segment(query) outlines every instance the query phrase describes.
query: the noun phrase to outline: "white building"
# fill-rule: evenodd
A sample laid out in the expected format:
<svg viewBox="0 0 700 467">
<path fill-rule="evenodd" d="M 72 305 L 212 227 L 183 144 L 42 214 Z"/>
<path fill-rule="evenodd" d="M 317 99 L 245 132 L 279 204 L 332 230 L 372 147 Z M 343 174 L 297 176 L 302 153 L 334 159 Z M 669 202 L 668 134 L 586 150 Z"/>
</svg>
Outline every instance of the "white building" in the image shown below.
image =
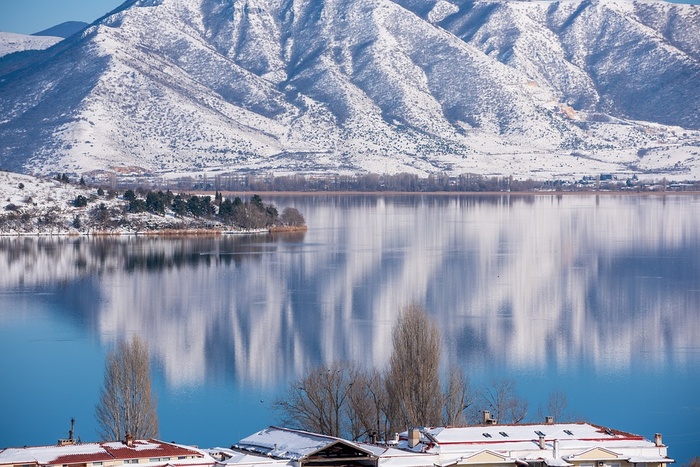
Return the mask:
<svg viewBox="0 0 700 467">
<path fill-rule="evenodd" d="M 675 461 L 667 457 L 667 448 L 662 442 L 661 435 L 656 435 L 654 442 L 641 436 L 586 423 L 546 423 L 540 424 L 498 425 L 492 424 L 455 428 L 443 427 L 420 430 L 416 429 L 403 433 L 400 438 L 399 447 L 415 452 L 434 454 L 440 459 L 434 465 L 442 467 L 458 467 L 462 466 L 477 467 L 502 467 L 518 465 L 525 467 L 662 467 Z"/>
</svg>

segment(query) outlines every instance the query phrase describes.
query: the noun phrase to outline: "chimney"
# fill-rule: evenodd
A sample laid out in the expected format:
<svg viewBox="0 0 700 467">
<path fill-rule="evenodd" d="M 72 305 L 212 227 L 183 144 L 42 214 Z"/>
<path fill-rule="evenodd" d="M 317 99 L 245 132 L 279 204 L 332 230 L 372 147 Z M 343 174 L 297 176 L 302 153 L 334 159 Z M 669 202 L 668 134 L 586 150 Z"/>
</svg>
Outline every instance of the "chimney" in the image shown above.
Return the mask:
<svg viewBox="0 0 700 467">
<path fill-rule="evenodd" d="M 377 442 L 378 436 L 376 431 L 373 431 L 370 436 L 370 443 L 373 444 L 377 444 Z"/>
<path fill-rule="evenodd" d="M 654 443 L 656 447 L 661 447 L 663 446 L 662 437 L 661 433 L 656 433 L 654 436 Z"/>
<path fill-rule="evenodd" d="M 125 436 L 124 444 L 128 447 L 134 447 L 134 441 L 133 436 L 129 433 L 128 432 Z"/>
<path fill-rule="evenodd" d="M 543 435 L 539 435 L 539 447 L 542 451 L 543 450 L 546 448 L 545 440 L 545 436 Z"/>
<path fill-rule="evenodd" d="M 558 459 L 559 457 L 559 441 L 560 440 L 557 439 L 553 440 L 553 457 L 554 459 Z"/>
<path fill-rule="evenodd" d="M 484 409 L 483 414 L 483 424 L 488 425 L 493 425 L 497 424 L 497 420 L 492 418 L 490 412 Z"/>
<path fill-rule="evenodd" d="M 553 424 L 554 422 L 554 418 L 551 416 L 546 416 L 545 419 L 545 423 L 549 425 Z"/>
<path fill-rule="evenodd" d="M 416 446 L 420 441 L 420 432 L 418 428 L 410 428 L 408 431 L 408 444 L 409 448 L 412 448 Z"/>
</svg>

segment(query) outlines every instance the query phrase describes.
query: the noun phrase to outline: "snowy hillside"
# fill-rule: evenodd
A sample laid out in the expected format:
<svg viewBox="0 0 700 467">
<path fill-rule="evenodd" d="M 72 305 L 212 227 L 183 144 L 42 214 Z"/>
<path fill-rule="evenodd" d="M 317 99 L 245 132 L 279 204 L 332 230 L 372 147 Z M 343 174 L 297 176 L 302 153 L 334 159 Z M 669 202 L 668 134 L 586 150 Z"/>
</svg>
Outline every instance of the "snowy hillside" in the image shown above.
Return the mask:
<svg viewBox="0 0 700 467">
<path fill-rule="evenodd" d="M 62 40 L 62 37 L 44 36 L 34 36 L 4 32 L 0 32 L 0 57 L 16 52 L 28 50 L 43 50 L 53 45 Z"/>
<path fill-rule="evenodd" d="M 698 178 L 700 169 L 700 7 L 649 0 L 566 0 L 555 2 L 409 0 L 132 0 L 82 33 L 24 62 L 0 61 L 0 168 L 36 173 L 98 173 L 107 171 L 168 176 L 248 171 L 289 172 L 468 173 L 543 178 L 602 173 L 641 173 L 676 178 Z"/>
<path fill-rule="evenodd" d="M 195 202 L 198 206 L 201 201 L 197 195 L 183 195 L 181 209 L 177 215 L 169 205 L 155 210 L 147 208 L 145 198 L 157 192 L 142 194 L 132 192 L 134 200 L 142 202 L 143 208 L 134 208 L 124 192 L 120 197 L 114 191 L 86 186 L 82 183 L 70 182 L 64 173 L 60 178 L 44 178 L 8 172 L 0 172 L 0 236 L 33 235 L 114 235 L 144 233 L 172 234 L 176 232 L 180 235 L 190 234 L 249 233 L 265 232 L 269 230 L 292 231 L 305 230 L 302 217 L 293 217 L 278 216 L 269 222 L 264 218 L 259 225 L 252 225 L 256 222 L 254 210 L 243 205 L 241 209 L 253 214 L 243 219 L 248 225 L 244 225 L 234 216 L 223 217 L 215 214 L 220 209 L 212 204 L 212 212 L 191 212 L 190 203 Z M 262 203 L 260 211 L 270 206 Z M 157 195 L 165 195 L 161 190 Z M 221 203 L 222 209 L 227 203 Z M 211 198 L 205 203 L 210 204 Z"/>
</svg>

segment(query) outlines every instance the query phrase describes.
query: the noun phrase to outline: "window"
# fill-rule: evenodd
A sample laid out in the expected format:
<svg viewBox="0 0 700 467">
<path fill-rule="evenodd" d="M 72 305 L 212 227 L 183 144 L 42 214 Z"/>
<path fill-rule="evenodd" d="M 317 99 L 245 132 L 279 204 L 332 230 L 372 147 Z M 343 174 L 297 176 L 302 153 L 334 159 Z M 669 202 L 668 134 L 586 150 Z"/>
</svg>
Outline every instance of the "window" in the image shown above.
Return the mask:
<svg viewBox="0 0 700 467">
<path fill-rule="evenodd" d="M 97 461 L 99 462 L 93 462 L 92 465 L 95 466 L 102 466 L 103 464 L 104 463 Z"/>
<path fill-rule="evenodd" d="M 170 457 L 164 457 L 160 459 L 163 461 L 169 461 L 170 459 Z"/>
<path fill-rule="evenodd" d="M 160 458 L 151 458 L 150 457 L 149 462 L 159 462 L 160 460 Z"/>
<path fill-rule="evenodd" d="M 138 459 L 126 459 L 125 461 L 124 459 L 124 464 L 137 464 L 139 463 Z"/>
<path fill-rule="evenodd" d="M 178 458 L 179 460 L 186 459 L 186 456 L 178 456 Z"/>
</svg>

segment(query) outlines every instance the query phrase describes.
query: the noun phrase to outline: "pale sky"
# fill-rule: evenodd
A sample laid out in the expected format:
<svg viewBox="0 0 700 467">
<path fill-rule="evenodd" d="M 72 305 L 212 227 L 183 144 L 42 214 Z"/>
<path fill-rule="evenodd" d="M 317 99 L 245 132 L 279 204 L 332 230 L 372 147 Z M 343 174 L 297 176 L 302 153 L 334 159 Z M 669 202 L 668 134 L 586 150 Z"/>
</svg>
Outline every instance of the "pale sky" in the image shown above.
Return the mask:
<svg viewBox="0 0 700 467">
<path fill-rule="evenodd" d="M 67 21 L 82 21 L 91 23 L 122 4 L 124 0 L 0 0 L 0 31 L 27 34 L 36 33 Z M 689 3 L 700 4 L 700 0 L 685 0 L 678 3 Z"/>
</svg>

